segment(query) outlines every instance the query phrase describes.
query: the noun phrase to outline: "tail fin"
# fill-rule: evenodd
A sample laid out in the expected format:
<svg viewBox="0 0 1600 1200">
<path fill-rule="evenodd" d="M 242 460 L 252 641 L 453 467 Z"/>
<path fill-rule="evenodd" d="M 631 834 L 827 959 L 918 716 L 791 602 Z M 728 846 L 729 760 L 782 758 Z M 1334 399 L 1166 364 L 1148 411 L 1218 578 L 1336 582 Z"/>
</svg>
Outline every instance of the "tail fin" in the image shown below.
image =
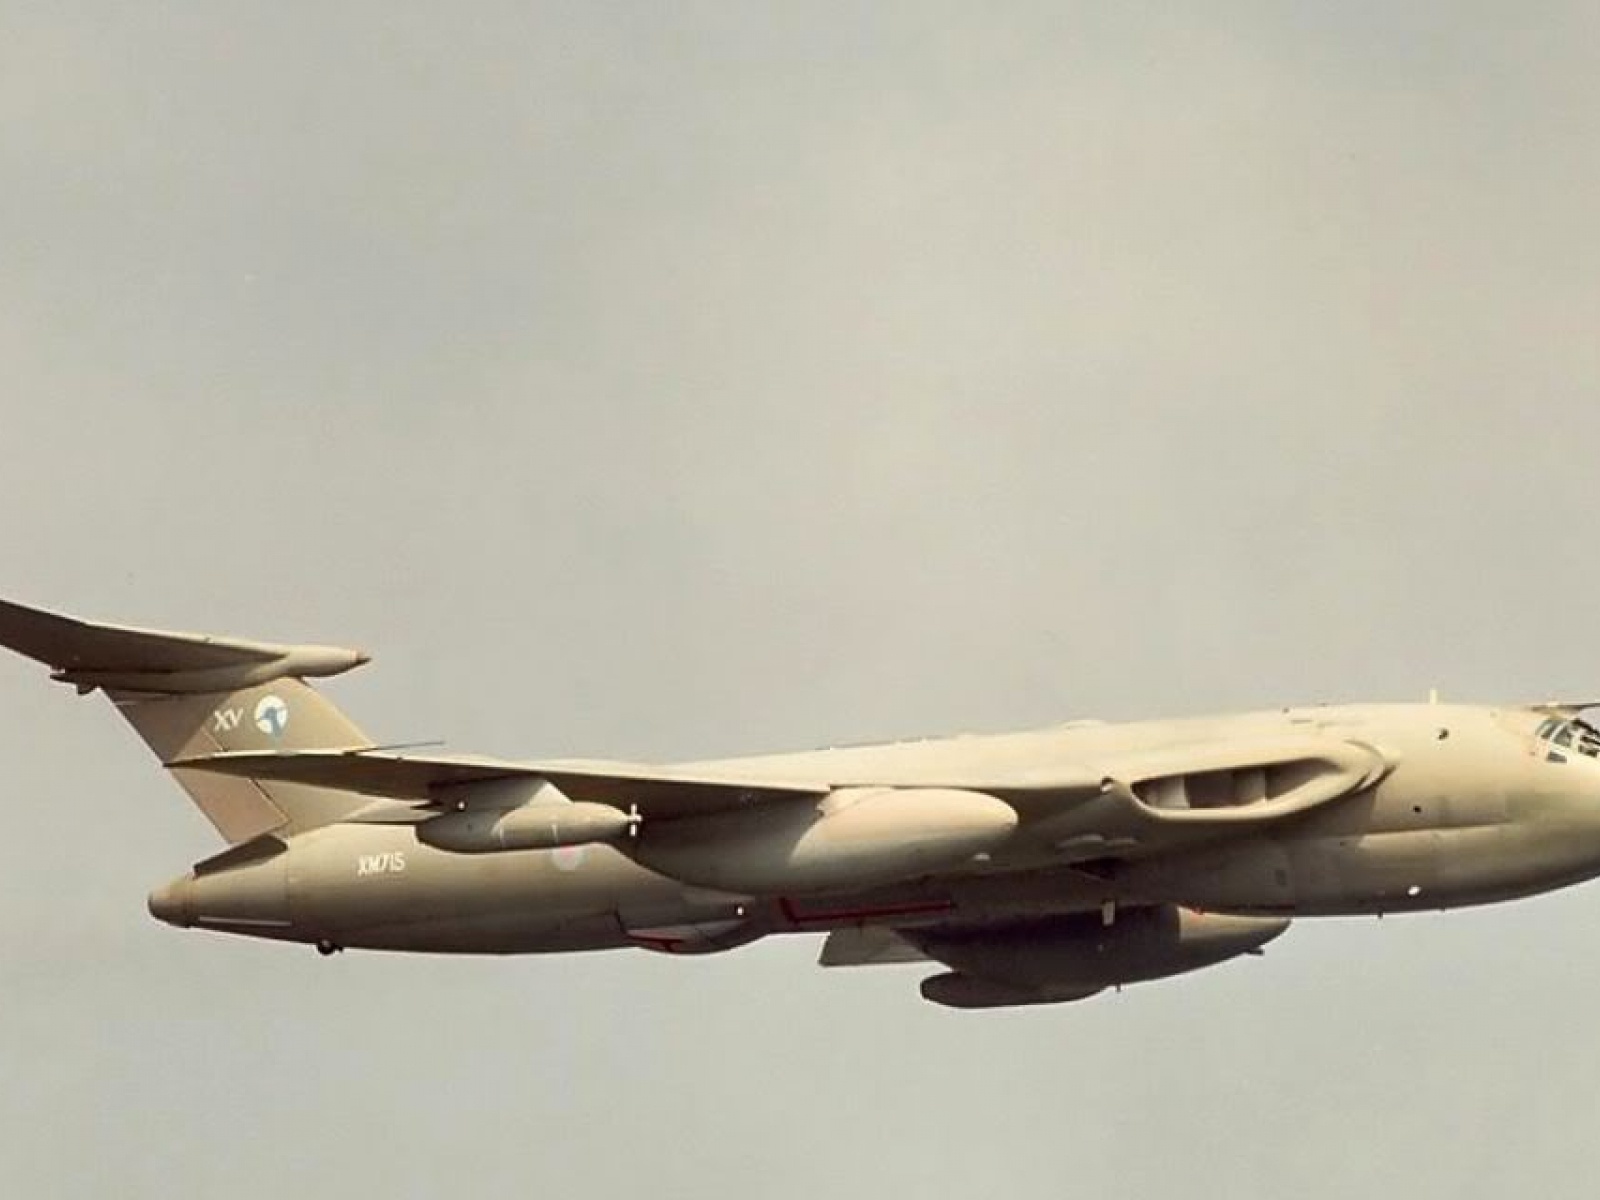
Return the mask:
<svg viewBox="0 0 1600 1200">
<path fill-rule="evenodd" d="M 226 693 L 171 695 L 109 691 L 107 696 L 163 763 L 235 750 L 328 749 L 370 745 L 360 730 L 330 701 L 301 680 L 290 677 L 264 685 Z M 179 768 L 171 773 L 225 840 L 234 844 L 269 831 L 292 834 L 333 822 L 371 801 L 359 794 L 297 784 L 225 778 L 212 773 Z"/>
<path fill-rule="evenodd" d="M 304 681 L 303 675 L 334 675 L 369 661 L 364 653 L 330 647 L 281 645 L 89 623 L 0 601 L 0 644 L 52 667 L 54 679 L 75 684 L 81 693 L 99 687 L 163 763 L 227 751 L 282 749 L 331 749 L 369 745 L 366 737 L 328 700 Z M 249 780 L 178 768 L 172 774 L 226 841 L 237 844 L 269 831 L 289 835 L 334 822 L 369 802 L 359 794 L 301 784 Z"/>
</svg>

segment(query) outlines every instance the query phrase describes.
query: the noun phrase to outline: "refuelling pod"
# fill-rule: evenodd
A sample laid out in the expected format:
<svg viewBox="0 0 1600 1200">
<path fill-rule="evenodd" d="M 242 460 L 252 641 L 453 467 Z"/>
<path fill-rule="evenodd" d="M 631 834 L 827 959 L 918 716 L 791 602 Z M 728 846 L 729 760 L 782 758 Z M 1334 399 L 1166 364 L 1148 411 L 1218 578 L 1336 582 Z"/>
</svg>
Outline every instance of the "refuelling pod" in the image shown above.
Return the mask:
<svg viewBox="0 0 1600 1200">
<path fill-rule="evenodd" d="M 859 788 L 836 791 L 821 802 L 773 803 L 695 818 L 643 824 L 634 851 L 637 860 L 652 870 L 690 884 L 736 893 L 793 895 L 839 888 L 871 887 L 958 867 L 1002 845 L 1014 832 L 1019 816 L 1007 803 L 985 793 L 943 788 Z"/>
<path fill-rule="evenodd" d="M 1204 913 L 1168 905 L 1120 912 L 1108 926 L 1099 914 L 1079 914 L 1025 923 L 1008 928 L 919 935 L 908 931 L 904 933 L 929 955 L 955 969 L 953 974 L 925 980 L 922 993 L 930 1000 L 959 1007 L 987 1007 L 1079 999 L 1103 989 L 1185 973 L 1255 951 L 1288 929 L 1289 920 Z"/>
<path fill-rule="evenodd" d="M 477 786 L 473 791 L 477 803 L 423 822 L 416 827 L 417 840 L 435 848 L 462 853 L 490 853 L 514 850 L 544 850 L 619 840 L 635 825 L 635 817 L 607 804 L 571 801 L 552 785 L 518 780 Z"/>
<path fill-rule="evenodd" d="M 418 840 L 435 848 L 464 853 L 490 853 L 510 850 L 551 849 L 615 840 L 625 834 L 631 823 L 628 815 L 610 806 L 586 802 L 564 804 L 536 804 L 510 810 L 474 809 L 449 813 L 418 825 Z"/>
</svg>

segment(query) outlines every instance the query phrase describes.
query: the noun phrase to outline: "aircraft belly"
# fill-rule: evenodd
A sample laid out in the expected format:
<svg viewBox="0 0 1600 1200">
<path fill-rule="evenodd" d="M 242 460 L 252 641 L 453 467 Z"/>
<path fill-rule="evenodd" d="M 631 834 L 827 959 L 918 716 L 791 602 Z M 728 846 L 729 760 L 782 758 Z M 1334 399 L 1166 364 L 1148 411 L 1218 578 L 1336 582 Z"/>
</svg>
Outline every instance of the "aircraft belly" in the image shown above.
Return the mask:
<svg viewBox="0 0 1600 1200">
<path fill-rule="evenodd" d="M 1135 877 L 1146 895 L 1165 895 L 1182 903 L 1228 910 L 1328 916 L 1435 910 L 1491 902 L 1533 894 L 1594 876 L 1594 849 L 1559 828 L 1530 825 L 1489 825 L 1466 828 L 1393 830 L 1362 835 L 1303 838 L 1281 843 L 1263 840 L 1198 856 L 1166 869 L 1154 867 Z"/>
<path fill-rule="evenodd" d="M 1534 824 L 1497 824 L 1451 829 L 1401 831 L 1302 844 L 1293 857 L 1305 868 L 1297 872 L 1297 910 L 1310 916 L 1435 910 L 1488 903 L 1537 893 L 1588 878 L 1595 873 L 1593 848 L 1563 829 Z M 1315 875 L 1321 882 L 1316 887 L 1303 884 Z"/>
<path fill-rule="evenodd" d="M 1146 894 L 1204 908 L 1309 915 L 1388 911 L 1403 907 L 1436 907 L 1441 853 L 1440 835 L 1431 829 L 1352 836 L 1317 837 L 1289 840 L 1259 839 L 1189 857 L 1170 864 L 1153 864 L 1134 875 Z"/>
<path fill-rule="evenodd" d="M 517 911 L 363 926 L 344 933 L 340 944 L 351 948 L 451 954 L 518 954 L 553 953 L 620 948 L 633 944 L 610 914 L 555 919 L 543 914 Z"/>
<path fill-rule="evenodd" d="M 1450 831 L 1442 834 L 1443 848 L 1438 893 L 1453 897 L 1453 904 L 1485 903 L 1529 895 L 1589 879 L 1597 873 L 1595 841 L 1585 830 L 1534 822 Z"/>
<path fill-rule="evenodd" d="M 1444 844 L 1438 830 L 1417 829 L 1296 842 L 1290 854 L 1297 911 L 1305 913 L 1360 913 L 1441 906 L 1438 884 Z"/>
</svg>

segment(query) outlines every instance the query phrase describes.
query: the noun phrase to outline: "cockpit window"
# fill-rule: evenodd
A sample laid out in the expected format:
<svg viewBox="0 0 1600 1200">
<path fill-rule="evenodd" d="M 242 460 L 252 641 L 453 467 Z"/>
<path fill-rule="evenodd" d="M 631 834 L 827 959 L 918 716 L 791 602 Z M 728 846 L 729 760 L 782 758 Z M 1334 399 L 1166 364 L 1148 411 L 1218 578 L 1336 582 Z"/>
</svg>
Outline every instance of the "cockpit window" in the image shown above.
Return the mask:
<svg viewBox="0 0 1600 1200">
<path fill-rule="evenodd" d="M 1551 744 L 1546 759 L 1555 762 L 1567 762 L 1566 751 L 1570 750 L 1590 758 L 1600 759 L 1600 730 L 1580 718 L 1563 719 L 1551 718 L 1541 724 L 1536 732 L 1538 738 Z"/>
</svg>

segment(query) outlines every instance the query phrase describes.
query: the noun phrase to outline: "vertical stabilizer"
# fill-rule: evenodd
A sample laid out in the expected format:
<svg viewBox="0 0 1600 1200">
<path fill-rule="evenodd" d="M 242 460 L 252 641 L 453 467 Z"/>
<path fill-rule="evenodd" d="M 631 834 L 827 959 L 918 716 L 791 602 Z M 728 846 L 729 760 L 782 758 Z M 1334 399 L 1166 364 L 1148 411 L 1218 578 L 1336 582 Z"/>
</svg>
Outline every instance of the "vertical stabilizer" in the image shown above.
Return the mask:
<svg viewBox="0 0 1600 1200">
<path fill-rule="evenodd" d="M 368 745 L 366 737 L 337 707 L 301 679 L 287 678 L 266 685 L 225 693 L 168 696 L 148 693 L 108 692 L 113 704 L 163 763 L 222 752 L 327 749 Z M 335 821 L 367 802 L 360 794 L 294 783 L 256 781 L 179 768 L 171 773 L 225 840 L 235 844 L 272 830 L 289 835 Z"/>
<path fill-rule="evenodd" d="M 0 600 L 0 644 L 52 668 L 52 677 L 84 692 L 101 689 L 163 762 L 221 752 L 341 748 L 367 745 L 365 736 L 334 705 L 303 680 L 338 674 L 366 663 L 369 657 L 361 651 L 329 646 L 282 644 L 96 623 Z M 359 794 L 298 783 L 262 782 L 180 769 L 172 774 L 227 842 L 240 843 L 267 831 L 291 835 L 335 821 L 367 803 Z"/>
</svg>

